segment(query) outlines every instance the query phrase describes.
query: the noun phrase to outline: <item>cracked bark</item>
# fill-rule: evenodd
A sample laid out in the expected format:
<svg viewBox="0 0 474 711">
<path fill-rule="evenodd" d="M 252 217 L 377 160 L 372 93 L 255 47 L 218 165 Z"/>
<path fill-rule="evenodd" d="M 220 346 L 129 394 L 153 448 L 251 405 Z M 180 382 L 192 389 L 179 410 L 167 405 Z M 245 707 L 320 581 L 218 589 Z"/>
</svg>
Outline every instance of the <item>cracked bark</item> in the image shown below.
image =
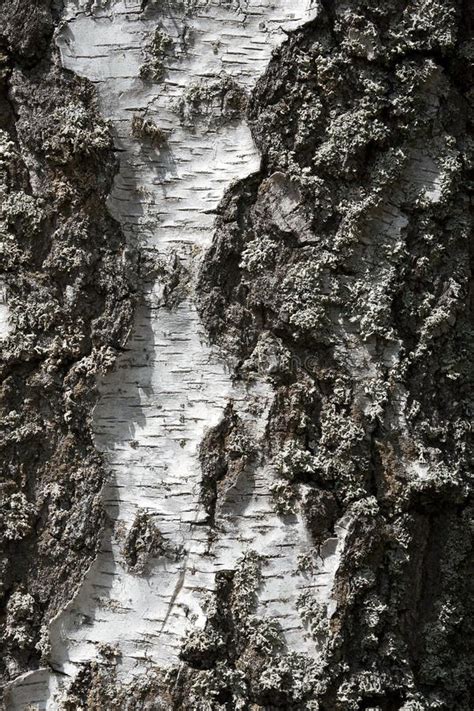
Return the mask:
<svg viewBox="0 0 474 711">
<path fill-rule="evenodd" d="M 465 2 L 294 2 L 164 2 L 66 1 L 63 5 L 37 0 L 26 13 L 23 3 L 0 3 L 2 55 L 0 161 L 2 272 L 2 447 L 2 653 L 6 708 L 91 709 L 291 709 L 407 711 L 472 709 L 472 518 L 468 394 L 471 336 L 469 319 L 472 141 L 472 10 Z"/>
</svg>

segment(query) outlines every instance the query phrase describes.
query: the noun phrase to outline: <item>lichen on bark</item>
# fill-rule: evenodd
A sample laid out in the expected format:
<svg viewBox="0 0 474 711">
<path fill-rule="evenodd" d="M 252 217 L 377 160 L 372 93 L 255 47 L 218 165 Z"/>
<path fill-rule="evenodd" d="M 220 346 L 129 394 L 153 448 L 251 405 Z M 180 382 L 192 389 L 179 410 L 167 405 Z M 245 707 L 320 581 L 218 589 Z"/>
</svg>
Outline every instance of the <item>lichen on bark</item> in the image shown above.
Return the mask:
<svg viewBox="0 0 474 711">
<path fill-rule="evenodd" d="M 309 709 L 315 711 L 379 711 L 470 710 L 472 706 L 472 482 L 470 478 L 467 393 L 472 345 L 469 309 L 472 145 L 471 8 L 460 0 L 390 0 L 386 2 L 321 0 L 317 19 L 289 35 L 250 97 L 225 76 L 193 85 L 182 97 L 181 123 L 212 130 L 246 113 L 263 160 L 259 171 L 229 187 L 218 209 L 213 243 L 202 262 L 196 291 L 201 321 L 231 368 L 238 394 L 260 383 L 273 393 L 265 417 L 263 436 L 241 403 L 230 401 L 217 425 L 207 431 L 198 449 L 201 477 L 198 498 L 206 516 L 193 521 L 194 529 L 207 527 L 209 544 L 201 560 L 215 556 L 220 567 L 206 601 L 204 623 L 186 632 L 176 664 L 125 680 L 119 671 L 121 648 L 103 644 L 96 658 L 82 664 L 61 701 L 64 709 Z M 102 463 L 93 446 L 89 422 L 97 374 L 110 367 L 129 329 L 134 275 L 122 234 L 104 207 L 115 169 L 110 135 L 97 110 L 91 85 L 61 69 L 50 41 L 56 18 L 46 2 L 36 2 L 31 16 L 2 7 L 5 66 L 0 112 L 0 177 L 4 207 L 5 275 L 14 330 L 3 351 L 7 475 L 1 533 L 5 547 L 5 678 L 37 666 L 48 621 L 70 599 L 95 554 L 101 527 Z M 321 574 L 321 561 L 337 558 L 330 597 L 318 598 L 317 586 L 286 602 L 295 609 L 314 644 L 311 655 L 290 650 L 278 621 L 261 613 L 261 593 L 267 574 L 263 555 L 251 547 L 231 566 L 224 566 L 212 547 L 237 509 L 235 489 L 258 465 L 274 476 L 266 493 L 283 528 L 301 514 L 312 548 L 299 558 L 298 573 Z M 139 511 L 123 540 L 122 555 L 131 573 L 145 577 L 158 557 L 190 555 L 169 545 L 149 511 Z M 149 269 L 163 280 L 163 308 L 172 309 L 195 289 L 190 273 L 175 254 L 168 264 Z M 156 152 L 167 135 L 144 111 L 132 121 L 133 135 Z M 152 75 L 145 69 L 141 79 L 163 81 L 172 45 L 157 34 Z M 247 22 L 248 2 L 225 3 Z M 161 3 L 143 1 L 141 11 L 151 19 Z M 200 3 L 171 4 L 187 17 Z"/>
<path fill-rule="evenodd" d="M 280 395 L 269 416 L 267 457 L 280 451 L 286 476 L 277 485 L 277 505 L 286 505 L 288 497 L 307 496 L 303 507 L 315 534 L 334 525 L 335 512 L 350 513 L 352 520 L 336 580 L 336 610 L 329 622 L 319 679 L 301 709 L 469 709 L 472 703 L 469 670 L 472 663 L 472 583 L 468 572 L 472 559 L 472 493 L 469 469 L 468 410 L 466 395 L 472 339 L 469 323 L 469 237 L 472 226 L 467 181 L 471 163 L 472 89 L 468 74 L 472 12 L 465 3 L 325 2 L 316 22 L 291 36 L 275 57 L 252 97 L 249 112 L 253 133 L 264 159 L 261 173 L 233 187 L 220 206 L 213 245 L 202 267 L 199 286 L 201 314 L 210 334 L 232 358 L 237 378 L 258 377 L 261 346 L 273 342 L 273 380 Z M 297 407 L 299 428 L 293 429 L 288 419 L 290 401 Z M 284 700 L 284 708 L 301 708 L 292 696 Z M 321 612 L 306 610 L 317 626 Z"/>
<path fill-rule="evenodd" d="M 109 128 L 98 113 L 93 86 L 62 68 L 51 37 L 58 18 L 53 2 L 39 1 L 32 3 L 2 2 L 0 8 L 1 79 L 0 94 L 1 194 L 0 242 L 2 277 L 6 286 L 12 331 L 1 347 L 1 548 L 1 648 L 0 675 L 3 681 L 37 667 L 48 653 L 48 623 L 72 597 L 95 556 L 101 535 L 103 515 L 101 498 L 104 470 L 91 438 L 90 419 L 96 396 L 96 378 L 110 368 L 128 333 L 134 298 L 134 265 L 117 224 L 109 215 L 104 204 L 117 168 Z"/>
</svg>

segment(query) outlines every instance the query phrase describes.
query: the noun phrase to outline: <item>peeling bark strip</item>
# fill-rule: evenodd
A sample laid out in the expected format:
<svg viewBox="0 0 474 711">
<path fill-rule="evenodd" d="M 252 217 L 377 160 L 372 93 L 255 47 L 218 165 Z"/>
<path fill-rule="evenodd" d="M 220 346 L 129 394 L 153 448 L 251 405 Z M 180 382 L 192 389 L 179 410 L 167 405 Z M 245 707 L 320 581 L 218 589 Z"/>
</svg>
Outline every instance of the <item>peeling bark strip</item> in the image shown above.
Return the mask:
<svg viewBox="0 0 474 711">
<path fill-rule="evenodd" d="M 129 327 L 131 274 L 123 239 L 104 207 L 114 169 L 109 134 L 98 115 L 90 85 L 59 67 L 50 36 L 57 17 L 38 1 L 29 15 L 2 7 L 5 70 L 0 117 L 4 138 L 0 161 L 7 292 L 12 333 L 3 345 L 7 413 L 5 511 L 1 531 L 11 563 L 5 587 L 5 678 L 16 679 L 6 698 L 9 709 L 281 709 L 409 711 L 472 709 L 472 495 L 469 465 L 467 388 L 470 358 L 469 288 L 471 75 L 472 10 L 461 1 L 288 3 L 264 0 L 66 1 L 57 40 L 64 66 L 94 82 L 102 115 L 109 120 L 122 161 L 108 203 L 130 246 L 142 249 L 142 299 L 131 338 L 113 373 L 104 377 L 92 427 L 111 473 L 106 485 L 88 426 L 96 373 L 109 366 Z M 101 497 L 108 515 L 97 554 Z"/>
</svg>

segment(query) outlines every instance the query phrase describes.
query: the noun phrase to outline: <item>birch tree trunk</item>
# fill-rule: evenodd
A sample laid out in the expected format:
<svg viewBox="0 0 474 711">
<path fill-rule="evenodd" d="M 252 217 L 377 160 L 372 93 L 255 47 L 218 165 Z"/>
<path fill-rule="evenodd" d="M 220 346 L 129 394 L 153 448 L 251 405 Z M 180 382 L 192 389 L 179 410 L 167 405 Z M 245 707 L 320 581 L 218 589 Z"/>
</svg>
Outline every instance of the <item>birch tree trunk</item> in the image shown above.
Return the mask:
<svg viewBox="0 0 474 711">
<path fill-rule="evenodd" d="M 286 0 L 2 0 L 0 4 L 0 164 L 1 218 L 0 333 L 2 353 L 1 628 L 4 709 L 117 709 L 405 711 L 472 710 L 472 502 L 469 429 L 471 323 L 469 318 L 472 144 L 472 8 L 461 0 L 386 1 Z"/>
</svg>

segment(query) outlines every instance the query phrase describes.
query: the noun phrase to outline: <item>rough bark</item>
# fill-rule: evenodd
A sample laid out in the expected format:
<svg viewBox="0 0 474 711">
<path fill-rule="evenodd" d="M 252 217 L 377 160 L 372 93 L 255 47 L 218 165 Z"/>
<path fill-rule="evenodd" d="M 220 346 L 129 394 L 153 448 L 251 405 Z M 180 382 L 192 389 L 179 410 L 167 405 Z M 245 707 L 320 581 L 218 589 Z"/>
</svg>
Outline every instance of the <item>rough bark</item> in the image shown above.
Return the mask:
<svg viewBox="0 0 474 711">
<path fill-rule="evenodd" d="M 2 208 L 0 226 L 2 271 L 8 307 L 9 331 L 2 345 L 1 368 L 1 589 L 2 606 L 0 671 L 3 681 L 38 666 L 40 658 L 48 653 L 48 623 L 69 601 L 96 555 L 103 524 L 102 489 L 105 471 L 91 438 L 90 413 L 96 398 L 95 375 L 109 369 L 129 332 L 134 288 L 133 268 L 118 224 L 109 216 L 105 203 L 116 167 L 111 136 L 97 109 L 93 86 L 62 68 L 51 36 L 56 16 L 47 1 L 30 4 L 4 2 L 1 6 L 0 188 Z"/>
<path fill-rule="evenodd" d="M 22 4 L 0 5 L 4 68 L 0 109 L 3 278 L 10 321 L 2 352 L 4 427 L 2 458 L 5 469 L 2 529 L 4 552 L 2 640 L 8 708 L 111 709 L 311 709 L 323 711 L 470 710 L 473 704 L 472 501 L 468 395 L 471 378 L 470 262 L 472 150 L 472 8 L 460 0 L 295 3 L 291 13 L 283 2 L 65 2 L 62 9 L 38 0 L 25 16 Z M 128 335 L 135 290 L 140 294 L 132 335 L 113 372 L 102 378 L 97 408 L 96 374 L 108 371 Z M 107 119 L 121 159 L 117 180 L 111 135 L 99 112 Z M 140 275 L 130 254 L 141 251 Z"/>
</svg>

